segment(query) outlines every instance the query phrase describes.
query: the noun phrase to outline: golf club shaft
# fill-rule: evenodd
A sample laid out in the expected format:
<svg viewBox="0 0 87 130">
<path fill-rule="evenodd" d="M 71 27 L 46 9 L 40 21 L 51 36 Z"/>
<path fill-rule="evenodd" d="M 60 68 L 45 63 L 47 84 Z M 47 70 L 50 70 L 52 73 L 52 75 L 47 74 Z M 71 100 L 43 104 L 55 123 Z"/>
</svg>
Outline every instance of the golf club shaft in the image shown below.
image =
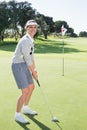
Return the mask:
<svg viewBox="0 0 87 130">
<path fill-rule="evenodd" d="M 46 98 L 41 87 L 40 86 L 40 84 L 38 80 L 37 79 L 37 83 L 40 88 L 41 93 L 42 93 L 43 98 L 47 106 L 51 116 L 53 119 L 53 115 L 50 108 Z"/>
</svg>

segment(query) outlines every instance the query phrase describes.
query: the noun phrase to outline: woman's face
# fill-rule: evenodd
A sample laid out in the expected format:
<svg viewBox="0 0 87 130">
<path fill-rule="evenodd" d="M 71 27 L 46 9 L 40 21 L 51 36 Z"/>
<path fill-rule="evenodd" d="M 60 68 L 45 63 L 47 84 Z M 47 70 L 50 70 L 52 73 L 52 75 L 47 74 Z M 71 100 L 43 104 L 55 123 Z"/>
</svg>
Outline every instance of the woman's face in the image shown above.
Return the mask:
<svg viewBox="0 0 87 130">
<path fill-rule="evenodd" d="M 31 37 L 34 37 L 35 33 L 36 35 L 37 29 L 37 25 L 30 25 L 27 27 L 27 31 Z"/>
</svg>

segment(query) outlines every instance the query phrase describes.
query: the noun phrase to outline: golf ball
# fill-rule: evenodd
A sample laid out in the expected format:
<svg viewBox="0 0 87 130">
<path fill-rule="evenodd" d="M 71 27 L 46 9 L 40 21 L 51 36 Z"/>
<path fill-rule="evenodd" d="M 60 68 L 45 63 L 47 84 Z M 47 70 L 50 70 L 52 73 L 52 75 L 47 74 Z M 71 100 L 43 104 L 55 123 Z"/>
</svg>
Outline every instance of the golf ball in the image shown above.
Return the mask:
<svg viewBox="0 0 87 130">
<path fill-rule="evenodd" d="M 53 120 L 58 120 L 57 117 L 53 117 Z"/>
</svg>

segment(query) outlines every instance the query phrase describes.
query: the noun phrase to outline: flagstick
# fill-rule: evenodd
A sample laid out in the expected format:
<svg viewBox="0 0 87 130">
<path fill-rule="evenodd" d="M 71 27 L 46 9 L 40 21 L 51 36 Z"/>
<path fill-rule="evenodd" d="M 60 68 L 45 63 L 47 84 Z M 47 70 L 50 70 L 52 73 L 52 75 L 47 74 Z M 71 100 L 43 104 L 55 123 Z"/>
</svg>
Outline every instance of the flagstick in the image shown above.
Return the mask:
<svg viewBox="0 0 87 130">
<path fill-rule="evenodd" d="M 64 76 L 64 39 L 62 35 L 63 43 L 62 51 L 63 55 L 62 66 L 62 76 Z"/>
<path fill-rule="evenodd" d="M 66 27 L 65 29 L 63 24 L 61 28 L 63 43 L 62 51 L 63 55 L 63 61 L 62 65 L 63 63 L 62 67 L 63 65 L 62 72 L 62 76 L 64 76 L 64 36 L 67 30 Z"/>
</svg>

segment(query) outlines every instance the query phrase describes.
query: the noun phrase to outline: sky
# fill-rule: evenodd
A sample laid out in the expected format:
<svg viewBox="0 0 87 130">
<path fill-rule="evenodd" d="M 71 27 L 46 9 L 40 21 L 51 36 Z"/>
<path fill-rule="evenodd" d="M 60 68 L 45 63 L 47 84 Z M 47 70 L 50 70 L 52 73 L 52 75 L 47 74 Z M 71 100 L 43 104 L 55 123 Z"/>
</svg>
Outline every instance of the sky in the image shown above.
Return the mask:
<svg viewBox="0 0 87 130">
<path fill-rule="evenodd" d="M 37 12 L 41 13 L 39 14 L 44 14 L 46 16 L 53 17 L 53 20 L 54 22 L 60 20 L 66 21 L 69 26 L 69 27 L 73 28 L 75 33 L 79 34 L 79 32 L 84 31 L 86 31 L 87 33 L 87 15 L 86 17 L 87 13 L 87 0 L 25 0 L 28 1 L 30 4 L 31 2 L 31 7 L 37 10 Z M 17 0 L 16 1 L 20 2 L 22 1 L 26 1 L 24 0 Z M 4 1 L 2 0 L 0 0 L 0 1 Z M 8 1 L 10 0 L 5 0 Z"/>
</svg>

